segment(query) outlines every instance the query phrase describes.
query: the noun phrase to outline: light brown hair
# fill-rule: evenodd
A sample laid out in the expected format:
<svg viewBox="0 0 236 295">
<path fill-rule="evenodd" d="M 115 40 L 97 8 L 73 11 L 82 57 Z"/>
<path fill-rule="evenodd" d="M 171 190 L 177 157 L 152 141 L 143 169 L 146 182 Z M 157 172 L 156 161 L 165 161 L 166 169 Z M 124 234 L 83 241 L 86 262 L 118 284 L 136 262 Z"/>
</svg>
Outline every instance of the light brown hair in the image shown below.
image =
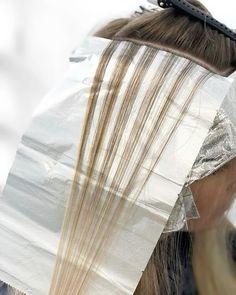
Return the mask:
<svg viewBox="0 0 236 295">
<path fill-rule="evenodd" d="M 128 18 L 115 20 L 109 23 L 103 28 L 96 32 L 95 36 L 117 40 L 128 40 L 140 44 L 148 45 L 157 48 L 173 52 L 177 54 L 191 59 L 214 72 L 226 76 L 230 74 L 235 70 L 236 64 L 236 43 L 216 30 L 214 30 L 202 22 L 194 18 L 172 8 L 167 9 L 147 12 L 139 16 L 135 16 Z M 199 1 L 193 0 L 188 2 L 209 13 L 203 5 Z"/>
<path fill-rule="evenodd" d="M 164 10 L 148 11 L 141 15 L 112 21 L 95 33 L 95 36 L 116 40 L 124 40 L 131 41 L 137 44 L 147 45 L 158 49 L 162 49 L 190 59 L 213 72 L 223 76 L 227 76 L 236 70 L 236 43 L 227 37 L 198 20 L 172 8 L 169 8 Z M 236 272 L 235 267 L 232 267 L 232 260 L 227 252 L 227 245 L 226 241 L 229 229 L 233 230 L 227 221 L 223 221 L 221 225 L 216 229 L 193 235 L 189 234 L 189 240 L 195 239 L 195 243 L 193 243 L 193 253 L 186 247 L 186 257 L 189 256 L 189 260 L 193 259 L 193 267 L 196 278 L 196 282 L 199 294 L 210 295 L 232 294 L 236 292 Z M 179 242 L 182 233 L 178 233 L 172 236 L 164 234 L 158 243 L 143 274 L 134 295 L 164 295 L 179 294 L 182 282 L 182 269 L 178 253 L 181 246 Z M 209 14 L 211 13 L 198 1 L 191 0 L 190 3 Z M 217 280 L 220 270 L 225 269 L 225 280 Z M 170 266 L 173 270 L 173 276 L 170 278 L 169 270 Z M 209 263 L 208 268 L 204 268 L 202 262 Z M 223 254 L 220 256 L 219 250 Z"/>
<path fill-rule="evenodd" d="M 188 95 L 175 124 L 169 132 L 163 145 L 165 147 L 187 110 L 190 102 L 199 88 L 212 74 L 209 70 L 226 75 L 233 71 L 232 64 L 236 56 L 236 46 L 232 41 L 195 20 L 170 8 L 162 11 L 148 12 L 140 16 L 113 21 L 94 35 L 113 40 L 103 53 L 97 69 L 89 97 L 79 149 L 75 175 L 72 190 L 67 205 L 59 248 L 49 295 L 84 294 L 89 283 L 90 273 L 98 267 L 100 258 L 109 245 L 109 237 L 125 206 L 125 201 L 132 191 L 140 190 L 148 179 L 152 166 L 156 164 L 164 148 L 156 153 L 155 163 L 151 163 L 151 167 L 140 184 L 136 179 L 154 138 L 160 130 L 164 119 L 176 95 L 196 66 L 195 61 L 207 68 Z M 167 256 L 166 249 L 160 242 L 157 246 L 143 275 L 135 294 L 140 295 L 173 295 L 167 272 L 167 265 L 165 260 Z M 131 114 L 131 110 L 145 75 L 160 49 L 164 49 L 170 52 L 169 58 L 157 69 L 156 75 L 144 97 L 133 128 L 132 135 L 128 137 L 122 158 L 108 186 L 106 182 L 117 152 L 122 135 Z M 176 78 L 167 93 L 165 103 L 158 111 L 143 148 L 139 153 L 131 174 L 125 177 L 127 162 L 133 154 L 138 142 L 140 133 L 144 128 L 162 86 L 168 79 L 177 59 L 176 54 L 190 58 Z M 112 116 L 121 88 L 122 82 L 133 59 L 139 51 L 142 45 L 148 45 L 145 49 L 140 62 L 135 69 L 123 98 L 118 116 L 115 120 Z M 108 90 L 99 107 L 99 97 L 103 79 L 112 58 L 121 43 L 124 47 L 117 59 L 113 72 L 109 79 Z M 181 268 L 174 273 L 175 294 L 178 294 L 179 286 L 181 282 Z M 125 178 L 127 184 L 122 190 L 120 185 Z M 95 123 L 95 112 L 98 108 L 100 112 Z M 115 122 L 113 131 L 108 132 L 110 125 Z M 178 241 L 174 240 L 171 249 L 173 250 Z M 204 9 L 198 1 L 193 2 Z M 116 193 L 121 195 L 118 201 Z M 108 138 L 108 146 L 104 144 Z M 170 259 L 173 252 L 168 253 Z"/>
</svg>

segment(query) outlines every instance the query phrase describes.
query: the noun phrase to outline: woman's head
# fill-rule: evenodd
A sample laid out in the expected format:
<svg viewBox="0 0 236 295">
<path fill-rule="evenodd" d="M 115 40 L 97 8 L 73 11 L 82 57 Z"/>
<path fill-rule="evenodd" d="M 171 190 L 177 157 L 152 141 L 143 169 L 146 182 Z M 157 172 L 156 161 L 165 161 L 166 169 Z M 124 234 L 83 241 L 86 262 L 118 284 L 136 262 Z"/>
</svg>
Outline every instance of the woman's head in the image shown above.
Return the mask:
<svg viewBox="0 0 236 295">
<path fill-rule="evenodd" d="M 205 66 L 218 72 L 223 72 L 227 69 L 232 69 L 231 65 L 236 58 L 236 42 L 232 41 L 227 37 L 198 20 L 174 8 L 169 8 L 162 10 L 157 10 L 145 11 L 143 14 L 124 19 L 114 20 L 96 33 L 96 36 L 112 39 L 135 41 L 140 44 L 150 45 L 162 49 L 172 51 L 186 57 L 187 56 Z M 234 181 L 232 173 L 235 173 L 236 162 L 233 159 L 227 166 L 222 168 L 216 173 L 192 184 L 191 189 L 193 193 L 197 207 L 199 208 L 199 213 L 202 218 L 189 221 L 189 228 L 193 230 L 198 230 L 213 226 L 219 221 L 226 209 L 228 208 L 232 201 L 233 188 L 231 182 Z M 188 2 L 208 14 L 211 14 L 202 3 L 196 0 L 189 0 Z M 229 191 L 228 185 L 231 185 L 231 191 Z"/>
<path fill-rule="evenodd" d="M 216 30 L 214 30 L 206 24 L 173 8 L 168 8 L 163 10 L 150 11 L 140 15 L 116 20 L 111 22 L 95 34 L 96 36 L 115 40 L 125 41 L 129 41 L 172 52 L 175 54 L 188 58 L 203 66 L 213 72 L 227 76 L 235 70 L 236 52 L 236 43 Z M 200 215 L 199 219 L 189 221 L 189 230 L 192 231 L 197 246 L 192 248 L 195 250 L 193 254 L 194 258 L 193 267 L 196 274 L 200 272 L 206 279 L 210 291 L 207 295 L 218 294 L 216 295 L 227 294 L 228 290 L 235 290 L 233 273 L 228 263 L 226 244 L 218 241 L 224 240 L 226 231 L 218 231 L 218 225 L 223 218 L 224 213 L 229 207 L 232 202 L 234 194 L 236 191 L 236 160 L 234 159 L 221 169 L 215 173 L 209 176 L 192 184 L 191 189 Z M 178 255 L 177 250 L 179 246 L 179 239 L 172 238 L 169 244 L 168 235 L 163 234 L 155 249 L 147 267 L 143 275 L 135 294 L 139 295 L 168 294 L 175 294 L 168 291 L 170 285 L 174 282 L 176 290 L 175 295 L 179 292 L 178 288 L 181 283 L 181 272 L 178 260 L 175 265 L 172 263 Z M 217 284 L 217 277 L 218 273 L 214 268 L 214 264 L 208 265 L 208 269 L 203 270 L 196 261 L 199 254 L 210 263 L 219 258 L 214 254 L 219 252 L 224 253 L 221 259 L 225 261 L 224 268 L 224 272 L 231 275 L 230 286 L 221 283 Z M 193 0 L 189 2 L 209 14 L 210 14 L 199 1 Z M 202 279 L 197 278 L 197 282 L 199 291 L 204 289 L 206 282 L 202 283 Z M 169 267 L 172 267 L 172 278 L 168 277 Z M 203 244 L 207 247 L 201 248 Z M 221 224 L 225 224 L 224 220 Z"/>
<path fill-rule="evenodd" d="M 96 36 L 112 39 L 121 40 L 128 40 L 139 43 L 161 48 L 165 50 L 169 50 L 183 56 L 190 58 L 215 72 L 222 73 L 222 75 L 227 75 L 235 69 L 236 53 L 236 42 L 232 41 L 227 37 L 198 20 L 174 8 L 168 8 L 166 9 L 147 12 L 141 15 L 124 19 L 120 19 L 113 21 L 96 33 Z M 189 3 L 191 3 L 205 12 L 209 13 L 203 5 L 199 1 L 193 0 Z"/>
</svg>

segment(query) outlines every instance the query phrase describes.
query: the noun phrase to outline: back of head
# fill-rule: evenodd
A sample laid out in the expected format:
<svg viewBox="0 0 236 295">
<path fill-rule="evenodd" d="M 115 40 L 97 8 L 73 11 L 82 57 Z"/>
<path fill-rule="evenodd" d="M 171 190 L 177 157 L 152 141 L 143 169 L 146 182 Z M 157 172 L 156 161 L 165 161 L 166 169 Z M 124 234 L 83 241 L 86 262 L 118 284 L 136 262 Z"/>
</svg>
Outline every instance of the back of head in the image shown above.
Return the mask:
<svg viewBox="0 0 236 295">
<path fill-rule="evenodd" d="M 126 40 L 141 44 L 153 46 L 164 50 L 173 52 L 181 56 L 191 59 L 212 71 L 222 75 L 227 76 L 235 70 L 236 52 L 236 43 L 217 31 L 195 18 L 188 15 L 181 11 L 171 7 L 163 10 L 157 10 L 149 11 L 137 16 L 131 16 L 130 18 L 114 20 L 96 33 L 95 36 L 117 40 Z M 209 14 L 208 10 L 197 0 L 190 0 L 189 3 Z"/>
<path fill-rule="evenodd" d="M 156 10 L 146 11 L 142 14 L 134 15 L 129 18 L 118 19 L 111 22 L 95 33 L 95 36 L 120 41 L 129 41 L 141 45 L 145 45 L 162 50 L 167 51 L 186 58 L 190 60 L 192 64 L 185 66 L 190 68 L 191 71 L 184 69 L 177 79 L 177 88 L 175 84 L 174 89 L 180 89 L 183 85 L 183 80 L 194 71 L 194 67 L 199 64 L 211 72 L 225 76 L 229 76 L 236 68 L 236 43 L 228 37 L 194 17 L 188 15 L 180 10 L 171 7 L 161 10 Z M 179 258 L 176 253 L 180 243 L 179 238 L 181 232 L 174 237 L 166 238 L 165 234 L 160 242 L 159 241 L 136 289 L 134 295 L 173 294 L 178 294 L 181 283 L 182 276 Z M 195 234 L 195 240 L 194 253 L 197 254 L 197 260 L 193 254 L 193 268 L 196 275 L 196 283 L 199 290 L 199 294 L 205 294 L 204 289 L 207 281 L 209 287 L 208 290 L 212 288 L 214 292 L 206 294 L 223 294 L 222 290 L 230 292 L 235 289 L 234 279 L 235 273 L 235 268 L 232 273 L 230 263 L 225 267 L 223 272 L 232 274 L 227 281 L 229 285 L 216 282 L 219 273 L 212 261 L 218 261 L 212 250 L 212 245 L 215 240 L 219 238 L 215 232 L 215 239 L 212 238 L 212 232 L 207 232 L 202 235 Z M 210 12 L 197 0 L 189 0 L 190 3 L 210 16 Z M 208 268 L 203 272 L 202 267 L 199 267 L 200 259 L 198 260 L 199 252 L 203 258 L 207 257 Z M 225 246 L 220 245 L 216 245 L 216 249 L 226 254 L 222 260 L 228 255 Z M 171 278 L 168 277 L 169 265 L 176 271 Z M 225 238 L 221 231 L 220 241 Z M 203 242 L 206 246 L 202 250 L 201 246 Z M 173 256 L 176 260 L 175 265 L 173 262 Z M 168 77 L 163 75 L 163 81 Z M 173 98 L 172 91 L 169 97 Z M 170 289 L 174 286 L 174 292 Z M 229 263 L 226 258 L 225 264 Z M 194 88 L 193 93 L 197 92 Z"/>
</svg>

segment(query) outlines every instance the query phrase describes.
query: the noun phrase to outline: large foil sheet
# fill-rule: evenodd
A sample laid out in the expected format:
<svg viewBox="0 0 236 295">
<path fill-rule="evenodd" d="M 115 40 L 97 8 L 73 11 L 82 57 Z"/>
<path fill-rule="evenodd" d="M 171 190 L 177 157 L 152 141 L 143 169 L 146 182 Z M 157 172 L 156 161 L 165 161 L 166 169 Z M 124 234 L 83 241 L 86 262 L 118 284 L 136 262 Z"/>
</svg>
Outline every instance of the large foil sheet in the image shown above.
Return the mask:
<svg viewBox="0 0 236 295">
<path fill-rule="evenodd" d="M 34 115 L 31 123 L 20 144 L 0 202 L 0 280 L 28 294 L 37 295 L 44 295 L 48 293 L 55 261 L 66 202 L 70 192 L 77 156 L 78 140 L 80 136 L 88 98 L 97 66 L 103 51 L 112 40 L 90 37 L 84 43 L 72 53 L 67 73 L 59 85 L 56 85 L 44 99 Z M 143 189 L 135 206 L 135 213 L 127 220 L 121 220 L 114 231 L 119 231 L 111 246 L 105 254 L 101 267 L 95 274 L 91 285 L 87 292 L 88 295 L 133 294 L 135 289 L 171 213 L 196 158 L 213 122 L 217 112 L 228 92 L 231 85 L 231 79 L 214 75 L 199 89 L 192 102 L 190 107 L 164 151 L 158 164 L 152 171 L 148 181 Z M 181 101 L 182 95 L 188 87 L 192 88 L 198 76 L 206 70 L 197 65 L 195 71 L 176 100 L 177 106 Z M 161 51 L 150 70 L 150 76 L 160 63 L 169 53 Z M 173 76 L 178 72 L 186 60 L 179 57 L 179 64 L 173 72 Z M 167 121 L 171 122 L 174 118 L 174 109 L 168 113 Z M 132 62 L 134 67 L 139 59 L 138 53 Z M 106 90 L 107 81 L 104 81 L 102 91 Z M 129 78 L 128 74 L 124 80 L 124 86 Z M 143 88 L 147 87 L 149 81 L 145 81 Z M 161 136 L 165 137 L 165 127 Z"/>
</svg>

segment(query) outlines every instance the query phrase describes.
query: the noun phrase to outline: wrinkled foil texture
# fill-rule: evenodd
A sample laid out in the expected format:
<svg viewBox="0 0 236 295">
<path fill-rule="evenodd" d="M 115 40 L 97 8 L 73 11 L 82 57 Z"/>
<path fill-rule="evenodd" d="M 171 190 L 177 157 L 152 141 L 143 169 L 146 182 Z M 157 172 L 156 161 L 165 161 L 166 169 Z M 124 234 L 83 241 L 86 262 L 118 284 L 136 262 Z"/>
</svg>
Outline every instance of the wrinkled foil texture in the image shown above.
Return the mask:
<svg viewBox="0 0 236 295">
<path fill-rule="evenodd" d="M 176 231 L 182 229 L 187 229 L 187 220 L 201 217 L 198 212 L 196 205 L 195 205 L 193 196 L 189 186 L 196 181 L 204 178 L 216 172 L 231 160 L 236 157 L 236 105 L 235 101 L 236 93 L 236 83 L 234 83 L 229 93 L 226 97 L 221 107 L 218 111 L 212 126 L 201 148 L 198 156 L 188 176 L 184 187 L 177 201 L 165 228 L 165 232 Z"/>
</svg>

